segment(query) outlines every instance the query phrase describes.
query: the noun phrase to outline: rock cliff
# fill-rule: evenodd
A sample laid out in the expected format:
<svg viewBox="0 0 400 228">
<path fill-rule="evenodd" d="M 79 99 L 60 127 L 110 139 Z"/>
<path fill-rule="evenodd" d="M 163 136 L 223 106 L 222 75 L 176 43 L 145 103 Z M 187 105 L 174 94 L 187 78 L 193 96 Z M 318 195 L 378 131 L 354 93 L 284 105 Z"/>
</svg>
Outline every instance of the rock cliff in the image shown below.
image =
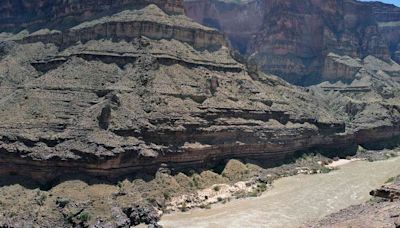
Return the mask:
<svg viewBox="0 0 400 228">
<path fill-rule="evenodd" d="M 400 9 L 394 6 L 381 3 L 369 3 L 350 0 L 330 1 L 312 0 L 303 1 L 287 0 L 221 1 L 217 0 L 209 0 L 203 1 L 197 0 L 185 2 L 186 11 L 188 16 L 201 23 L 221 30 L 228 36 L 233 46 L 248 56 L 253 61 L 258 64 L 263 71 L 275 74 L 295 84 L 306 85 L 317 83 L 324 80 L 325 67 L 331 65 L 326 58 L 330 52 L 343 56 L 345 55 L 355 58 L 364 58 L 369 55 L 388 61 L 392 59 L 399 61 L 399 51 L 400 31 L 399 27 Z M 342 78 L 333 78 L 331 73 L 328 79 L 337 81 Z"/>
<path fill-rule="evenodd" d="M 345 156 L 360 144 L 367 148 L 385 147 L 385 142 L 396 143 L 400 134 L 399 81 L 394 77 L 398 72 L 398 64 L 373 57 L 358 58 L 330 53 L 326 68 L 326 76 L 335 78 L 345 73 L 354 75 L 351 86 L 326 83 L 309 88 L 294 86 L 272 75 L 260 73 L 255 65 L 245 62 L 229 49 L 227 42 L 219 31 L 198 24 L 183 15 L 182 1 L 121 1 L 122 5 L 106 4 L 104 9 L 95 1 L 78 2 L 71 1 L 49 7 L 46 1 L 19 1 L 23 6 L 11 1 L 1 5 L 1 10 L 14 20 L 27 20 L 26 30 L 0 34 L 0 179 L 4 194 L 18 199 L 18 194 L 29 194 L 16 206 L 8 201 L 6 207 L 0 207 L 0 218 L 11 219 L 0 224 L 6 226 L 60 226 L 66 222 L 82 227 L 89 220 L 86 208 L 93 208 L 94 215 L 112 217 L 125 227 L 143 222 L 153 224 L 157 217 L 153 207 L 140 208 L 130 205 L 133 196 L 123 191 L 123 185 L 108 187 L 79 182 L 77 179 L 88 179 L 116 181 L 126 177 L 134 178 L 137 173 L 154 179 L 146 190 L 143 186 L 143 180 L 134 180 L 131 193 L 139 191 L 147 203 L 153 202 L 148 192 L 166 185 L 171 189 L 178 184 L 172 180 L 166 181 L 162 173 L 154 174 L 158 170 L 175 173 L 201 168 L 215 168 L 229 158 L 263 160 L 267 166 L 272 166 L 294 156 L 298 152 L 308 150 L 334 151 L 335 156 Z M 25 184 L 20 177 L 26 177 L 42 186 L 51 187 L 60 180 L 69 180 L 50 190 L 58 197 L 65 195 L 63 188 L 68 188 L 71 201 L 61 198 L 45 200 L 46 194 L 40 191 L 26 191 L 11 183 Z M 24 199 L 35 200 L 35 211 L 15 216 L 21 205 L 32 205 Z M 53 22 L 40 21 L 43 15 L 54 15 Z M 4 14 L 0 26 L 9 26 Z M 115 201 L 119 199 L 124 208 L 115 207 Z M 34 15 L 25 15 L 26 9 L 33 9 Z M 187 182 L 183 174 L 178 174 L 182 182 Z M 56 207 L 59 213 L 47 214 Z M 66 14 L 57 14 L 59 9 Z M 147 219 L 143 214 L 152 215 Z"/>
<path fill-rule="evenodd" d="M 139 9 L 125 10 L 84 22 L 64 30 L 50 30 L 45 27 L 29 33 L 5 34 L 1 43 L 1 122 L 0 163 L 2 175 L 16 174 L 28 175 L 37 180 L 45 182 L 61 176 L 84 174 L 114 178 L 134 172 L 155 172 L 163 162 L 174 169 L 192 168 L 230 157 L 266 156 L 273 162 L 279 161 L 299 150 L 325 143 L 325 136 L 345 131 L 345 126 L 336 120 L 324 109 L 318 109 L 306 92 L 276 79 L 261 75 L 247 73 L 246 66 L 232 58 L 222 35 L 215 30 L 197 24 L 183 16 L 164 11 L 156 5 L 151 4 Z M 318 135 L 310 141 L 305 135 Z"/>
<path fill-rule="evenodd" d="M 356 145 L 388 140 L 400 134 L 399 125 L 398 91 L 386 88 L 399 88 L 397 82 L 377 88 L 387 90 L 376 92 L 375 81 L 367 86 L 372 96 L 392 96 L 393 102 L 365 100 L 362 104 L 349 102 L 349 110 L 333 111 L 325 87 L 308 90 L 293 86 L 273 76 L 260 73 L 249 64 L 244 64 L 234 59 L 222 35 L 218 31 L 197 24 L 180 14 L 163 9 L 153 3 L 143 8 L 114 12 L 63 30 L 51 30 L 43 27 L 36 31 L 2 34 L 0 49 L 0 96 L 0 129 L 0 175 L 27 175 L 38 181 L 46 182 L 61 177 L 83 174 L 113 178 L 136 172 L 154 172 L 163 164 L 177 170 L 214 165 L 227 158 L 243 158 L 258 157 L 268 160 L 271 165 L 292 156 L 296 151 L 318 148 L 355 148 Z M 343 64 L 345 71 L 356 72 L 346 61 L 338 61 L 332 54 L 332 64 Z M 379 71 L 387 72 L 391 70 L 374 69 L 373 76 Z M 346 102 L 351 98 L 344 98 L 338 102 Z M 352 122 L 342 116 L 357 120 Z M 172 1 L 173 6 L 180 4 L 176 1 Z"/>
<path fill-rule="evenodd" d="M 0 6 L 0 31 L 12 31 L 17 32 L 23 29 L 33 30 L 39 28 L 44 25 L 49 28 L 64 28 L 91 19 L 109 14 L 111 12 L 116 12 L 129 9 L 140 9 L 150 4 L 155 4 L 167 13 L 180 14 L 184 14 L 184 10 L 182 6 L 182 0 L 101 0 L 74 0 L 70 1 L 66 0 L 3 0 Z"/>
</svg>

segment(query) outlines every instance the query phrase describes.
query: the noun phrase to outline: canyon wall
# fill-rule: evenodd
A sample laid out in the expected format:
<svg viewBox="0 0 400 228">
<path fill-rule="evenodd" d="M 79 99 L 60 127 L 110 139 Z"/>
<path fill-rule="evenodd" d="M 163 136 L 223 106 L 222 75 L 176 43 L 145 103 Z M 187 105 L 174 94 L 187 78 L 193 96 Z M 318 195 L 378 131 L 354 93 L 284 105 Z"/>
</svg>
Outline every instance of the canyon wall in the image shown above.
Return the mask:
<svg viewBox="0 0 400 228">
<path fill-rule="evenodd" d="M 233 46 L 259 65 L 263 71 L 275 74 L 293 83 L 303 85 L 312 84 L 326 80 L 339 80 L 343 78 L 324 77 L 324 66 L 329 65 L 324 62 L 329 53 L 356 58 L 364 58 L 369 55 L 388 61 L 392 59 L 398 61 L 399 49 L 398 45 L 400 37 L 399 30 L 400 8 L 382 3 L 368 3 L 349 0 L 330 0 L 326 1 L 316 0 L 299 1 L 291 0 L 260 0 L 248 1 L 240 3 L 224 2 L 216 0 L 196 1 L 185 1 L 187 15 L 200 23 L 219 29 L 229 37 Z M 345 74 L 345 78 L 350 76 Z"/>
<path fill-rule="evenodd" d="M 44 25 L 49 28 L 59 28 L 68 27 L 87 20 L 93 19 L 102 15 L 106 15 L 115 12 L 131 9 L 139 9 L 151 4 L 155 4 L 167 13 L 178 14 L 184 14 L 183 4 L 182 0 L 74 0 L 70 1 L 66 0 L 3 0 L 0 5 L 0 31 L 18 31 L 26 28 L 32 30 Z"/>
<path fill-rule="evenodd" d="M 162 166 L 177 171 L 216 165 L 228 158 L 263 159 L 269 165 L 281 163 L 299 151 L 322 149 L 335 151 L 335 155 L 346 155 L 346 150 L 357 148 L 358 144 L 377 149 L 400 134 L 399 83 L 391 77 L 398 72 L 398 66 L 394 63 L 384 65 L 379 58 L 368 56 L 361 59 L 332 54 L 326 67 L 333 78 L 347 71 L 357 79 L 351 87 L 334 84 L 322 85 L 307 89 L 294 86 L 274 76 L 259 72 L 250 64 L 237 60 L 219 31 L 201 25 L 180 14 L 183 10 L 178 1 L 162 1 L 180 9 L 170 12 L 161 5 L 152 4 L 116 12 L 95 13 L 92 19 L 64 29 L 47 24 L 29 32 L 1 34 L 0 42 L 0 174 L 5 176 L 22 175 L 44 183 L 64 177 L 84 175 L 116 178 L 133 173 L 152 173 Z"/>
</svg>

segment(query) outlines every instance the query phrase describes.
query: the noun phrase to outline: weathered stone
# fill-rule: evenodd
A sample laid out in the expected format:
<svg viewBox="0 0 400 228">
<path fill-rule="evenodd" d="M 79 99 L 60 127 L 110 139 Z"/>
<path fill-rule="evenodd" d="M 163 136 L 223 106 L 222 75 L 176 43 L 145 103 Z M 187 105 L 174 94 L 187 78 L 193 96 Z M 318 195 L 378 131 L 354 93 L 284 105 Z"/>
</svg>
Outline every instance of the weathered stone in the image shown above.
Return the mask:
<svg viewBox="0 0 400 228">
<path fill-rule="evenodd" d="M 259 65 L 260 69 L 266 72 L 275 74 L 290 82 L 301 85 L 314 84 L 326 80 L 338 80 L 343 79 L 340 73 L 344 70 L 347 76 L 351 76 L 352 70 L 341 65 L 335 65 L 329 53 L 363 59 L 369 55 L 388 61 L 392 58 L 398 62 L 398 45 L 400 41 L 400 8 L 393 5 L 376 2 L 370 3 L 351 0 L 310 0 L 304 1 L 288 0 L 223 1 L 219 0 L 196 0 L 185 2 L 186 14 L 199 23 L 219 29 L 229 37 L 233 47 L 245 54 L 253 61 Z"/>
</svg>

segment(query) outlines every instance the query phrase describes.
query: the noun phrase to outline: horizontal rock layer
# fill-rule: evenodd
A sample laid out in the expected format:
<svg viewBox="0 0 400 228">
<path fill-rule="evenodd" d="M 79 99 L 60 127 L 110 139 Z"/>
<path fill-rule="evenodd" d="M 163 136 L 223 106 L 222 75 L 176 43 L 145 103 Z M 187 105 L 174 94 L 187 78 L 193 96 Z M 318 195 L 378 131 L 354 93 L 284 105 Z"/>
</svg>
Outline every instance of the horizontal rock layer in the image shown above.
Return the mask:
<svg viewBox="0 0 400 228">
<path fill-rule="evenodd" d="M 43 182 L 67 176 L 79 177 L 83 175 L 115 178 L 135 172 L 154 172 L 163 164 L 177 171 L 217 164 L 228 158 L 263 158 L 271 165 L 284 161 L 298 151 L 317 149 L 333 149 L 337 155 L 344 155 L 342 148 L 355 148 L 358 143 L 368 147 L 380 147 L 382 142 L 395 138 L 400 134 L 399 127 L 400 120 L 398 82 L 391 77 L 398 71 L 395 63 L 383 65 L 374 57 L 359 59 L 332 54 L 327 65 L 332 65 L 330 73 L 335 78 L 343 72 L 355 74 L 351 86 L 328 83 L 305 89 L 293 86 L 273 76 L 260 73 L 251 65 L 238 62 L 219 32 L 195 23 L 182 15 L 168 14 L 153 4 L 140 9 L 117 12 L 75 25 L 65 30 L 51 30 L 44 27 L 31 33 L 3 34 L 0 39 L 0 175 L 24 175 Z"/>
<path fill-rule="evenodd" d="M 36 42 L 53 43 L 64 48 L 79 42 L 85 43 L 91 40 L 106 39 L 111 39 L 115 41 L 123 40 L 130 41 L 138 37 L 145 36 L 151 39 L 173 39 L 188 43 L 196 48 L 218 49 L 222 46 L 227 46 L 224 36 L 215 30 L 207 28 L 195 23 L 181 15 L 168 15 L 155 5 L 150 5 L 140 10 L 122 11 L 111 16 L 83 23 L 62 32 L 57 30 L 42 29 L 30 34 L 26 34 L 22 36 L 10 36 L 9 39 L 24 43 L 32 43 Z"/>
<path fill-rule="evenodd" d="M 18 31 L 25 28 L 30 29 L 37 28 L 45 25 L 53 28 L 62 27 L 66 27 L 104 15 L 117 11 L 129 9 L 139 9 L 151 4 L 156 4 L 167 13 L 176 14 L 184 14 L 183 5 L 182 0 L 115 0 L 111 1 L 107 0 L 93 0 L 89 1 L 83 0 L 75 0 L 71 1 L 63 0 L 42 0 L 38 1 L 26 0 L 4 0 L 0 6 L 0 31 L 5 31 L 9 30 L 14 31 Z"/>
<path fill-rule="evenodd" d="M 399 49 L 398 45 L 400 41 L 399 27 L 400 9 L 396 6 L 379 3 L 371 3 L 348 0 L 331 0 L 327 1 L 315 0 L 304 1 L 288 0 L 264 0 L 228 2 L 217 0 L 199 0 L 185 2 L 187 15 L 200 23 L 217 28 L 228 36 L 233 46 L 259 65 L 263 71 L 275 74 L 290 82 L 301 85 L 307 85 L 322 82 L 326 76 L 337 81 L 341 78 L 332 78 L 332 75 L 325 75 L 326 71 L 330 71 L 331 65 L 327 64 L 325 60 L 329 53 L 334 53 L 342 56 L 346 55 L 355 58 L 365 58 L 368 54 L 389 62 L 391 58 L 398 61 L 399 55 Z"/>
</svg>

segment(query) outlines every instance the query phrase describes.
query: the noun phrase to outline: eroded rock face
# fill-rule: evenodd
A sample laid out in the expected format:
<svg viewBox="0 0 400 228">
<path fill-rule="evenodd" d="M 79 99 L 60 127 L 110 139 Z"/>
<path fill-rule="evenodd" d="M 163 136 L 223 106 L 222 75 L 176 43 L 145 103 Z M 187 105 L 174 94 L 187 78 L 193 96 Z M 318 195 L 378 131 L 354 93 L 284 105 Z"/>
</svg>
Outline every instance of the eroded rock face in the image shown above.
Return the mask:
<svg viewBox="0 0 400 228">
<path fill-rule="evenodd" d="M 2 99 L 0 117 L 2 121 L 1 152 L 1 174 L 16 174 L 29 175 L 35 179 L 45 181 L 61 175 L 72 175 L 77 172 L 100 176 L 115 177 L 132 172 L 157 170 L 162 163 L 178 168 L 198 166 L 221 158 L 259 156 L 278 162 L 298 150 L 315 147 L 346 146 L 356 143 L 362 143 L 363 138 L 356 138 L 357 131 L 352 131 L 326 107 L 316 102 L 316 98 L 304 91 L 270 76 L 249 74 L 246 67 L 232 58 L 219 33 L 194 23 L 181 16 L 167 14 L 155 5 L 149 5 L 143 9 L 120 12 L 110 16 L 81 24 L 60 33 L 44 32 L 40 31 L 29 35 L 7 37 L 7 52 L 1 61 L 2 76 L 1 89 Z M 378 139 L 390 138 L 397 133 L 396 122 L 390 120 L 390 130 L 380 136 L 370 133 Z M 135 34 L 136 29 L 128 30 L 132 23 L 150 23 L 143 29 L 143 33 Z M 161 24 L 160 29 L 154 29 L 150 22 Z M 62 34 L 62 43 L 53 35 Z M 214 46 L 213 37 L 219 37 Z M 375 127 L 367 128 L 374 133 Z"/>
<path fill-rule="evenodd" d="M 182 0 L 118 0 L 114 1 L 104 0 L 93 0 L 89 1 L 83 0 L 75 0 L 71 1 L 63 0 L 5 0 L 0 4 L 0 31 L 5 31 L 9 30 L 14 31 L 18 31 L 24 28 L 30 29 L 34 29 L 44 25 L 51 28 L 58 27 L 67 27 L 77 23 L 92 19 L 101 15 L 128 9 L 139 9 L 151 4 L 155 4 L 167 13 L 178 14 L 185 14 L 182 5 Z"/>
<path fill-rule="evenodd" d="M 273 164 L 292 156 L 296 151 L 314 148 L 343 148 L 374 141 L 383 141 L 399 135 L 398 91 L 392 90 L 397 84 L 372 83 L 368 88 L 372 95 L 389 96 L 394 99 L 392 103 L 365 101 L 365 104 L 349 104 L 347 109 L 338 112 L 332 109 L 330 94 L 320 88 L 311 91 L 293 86 L 273 76 L 260 73 L 252 64 L 245 65 L 234 59 L 220 32 L 195 23 L 184 16 L 166 12 L 153 3 L 141 9 L 118 12 L 83 23 L 62 31 L 53 31 L 43 28 L 28 34 L 10 34 L 2 36 L 0 68 L 0 121 L 0 175 L 24 175 L 43 182 L 62 177 L 82 175 L 107 177 L 111 179 L 136 172 L 155 172 L 163 165 L 174 170 L 191 169 L 215 164 L 226 158 L 263 158 Z M 372 79 L 376 79 L 377 72 L 390 72 L 386 69 L 373 69 L 375 58 L 366 59 L 363 63 L 371 63 Z M 350 65 L 338 55 L 334 62 Z M 342 98 L 338 104 L 342 105 L 349 98 Z"/>
<path fill-rule="evenodd" d="M 273 73 L 293 83 L 303 85 L 311 84 L 322 81 L 325 71 L 330 71 L 326 58 L 329 53 L 356 58 L 365 58 L 368 54 L 389 62 L 391 58 L 398 61 L 398 54 L 400 10 L 395 6 L 379 3 L 366 3 L 350 0 L 310 0 L 306 1 L 286 0 L 266 0 L 244 1 L 240 3 L 224 2 L 216 0 L 199 1 L 185 1 L 186 12 L 188 16 L 203 24 L 217 28 L 224 32 L 230 39 L 232 45 L 258 64 L 263 71 Z"/>
<path fill-rule="evenodd" d="M 92 40 L 104 39 L 131 41 L 136 38 L 143 36 L 153 39 L 173 39 L 188 43 L 196 48 L 218 49 L 222 46 L 227 46 L 224 36 L 215 30 L 197 24 L 182 15 L 172 15 L 165 12 L 153 3 L 139 10 L 125 10 L 106 17 L 96 19 L 82 23 L 62 31 L 58 30 L 40 29 L 31 33 L 7 34 L 5 39 L 12 40 L 21 43 L 32 43 L 39 42 L 56 44 L 58 47 L 65 48 L 78 42 L 85 43 Z"/>
</svg>

